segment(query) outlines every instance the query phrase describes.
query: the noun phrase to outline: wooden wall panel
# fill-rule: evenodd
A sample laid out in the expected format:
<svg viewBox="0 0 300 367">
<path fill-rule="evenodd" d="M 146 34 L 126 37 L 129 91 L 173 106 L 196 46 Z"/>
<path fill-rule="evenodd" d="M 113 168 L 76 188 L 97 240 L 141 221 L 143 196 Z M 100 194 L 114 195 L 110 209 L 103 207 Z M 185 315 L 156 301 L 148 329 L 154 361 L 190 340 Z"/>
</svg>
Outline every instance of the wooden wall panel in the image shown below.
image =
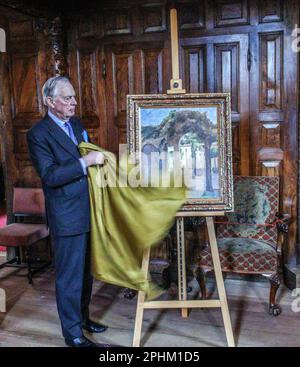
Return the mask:
<svg viewBox="0 0 300 367">
<path fill-rule="evenodd" d="M 278 22 L 282 21 L 283 17 L 283 1 L 285 0 L 273 0 L 271 1 L 259 1 L 259 19 L 261 23 Z"/>
<path fill-rule="evenodd" d="M 61 29 L 58 22 L 58 18 L 52 19 L 41 19 L 34 16 L 26 15 L 7 8 L 0 8 L 1 14 L 6 19 L 8 31 L 7 70 L 5 74 L 5 81 L 9 86 L 5 92 L 5 113 L 7 120 L 7 130 L 11 129 L 11 139 L 10 148 L 13 153 L 12 161 L 10 161 L 10 184 L 18 186 L 28 186 L 32 187 L 41 186 L 41 182 L 32 166 L 29 156 L 26 138 L 27 131 L 38 121 L 42 118 L 45 112 L 45 107 L 43 106 L 41 89 L 44 82 L 58 70 L 56 68 L 62 59 L 58 39 Z M 7 200 L 11 202 L 12 196 L 12 189 L 8 196 Z M 11 206 L 8 210 L 9 217 L 11 217 Z"/>
<path fill-rule="evenodd" d="M 241 144 L 239 123 L 233 123 L 232 126 L 232 151 L 233 171 L 233 175 L 240 175 L 241 173 L 240 167 L 241 165 L 241 159 L 240 144 Z"/>
<path fill-rule="evenodd" d="M 166 31 L 166 9 L 164 5 L 162 4 L 143 4 L 142 7 L 143 30 L 145 34 L 146 33 L 159 32 Z"/>
<path fill-rule="evenodd" d="M 205 5 L 204 3 L 200 3 L 197 1 L 191 1 L 193 2 L 189 2 L 179 3 L 178 5 L 179 27 L 181 30 L 188 29 L 201 29 L 205 27 Z"/>
<path fill-rule="evenodd" d="M 249 175 L 249 103 L 249 79 L 248 70 L 244 68 L 247 64 L 248 38 L 243 34 L 237 34 L 230 36 L 223 35 L 217 36 L 186 38 L 181 40 L 181 52 L 182 68 L 184 71 L 184 86 L 188 92 L 226 92 L 231 93 L 231 117 L 234 124 L 234 144 L 233 148 L 234 152 L 233 159 L 234 170 L 235 174 Z"/>
<path fill-rule="evenodd" d="M 206 51 L 206 46 L 192 47 L 183 47 L 184 61 L 184 70 L 185 72 L 183 76 L 184 86 L 189 92 L 194 93 L 203 93 L 207 91 L 207 77 L 206 79 L 207 72 L 206 68 L 207 64 Z"/>
<path fill-rule="evenodd" d="M 84 51 L 78 52 L 78 63 L 79 67 L 78 70 L 79 90 L 80 112 L 83 121 L 87 121 L 89 126 L 93 126 L 98 127 L 99 121 L 97 113 L 98 109 L 97 104 L 97 80 L 96 55 L 96 49 L 91 51 Z"/>
<path fill-rule="evenodd" d="M 117 124 L 121 126 L 125 124 L 124 118 L 119 119 L 118 116 L 122 116 L 126 114 L 126 99 L 128 94 L 134 94 L 134 78 L 133 59 L 134 57 L 133 52 L 128 53 L 126 52 L 124 53 L 113 53 L 112 56 L 113 87 L 114 101 L 114 107 L 115 115 L 117 119 Z"/>
<path fill-rule="evenodd" d="M 32 19 L 20 19 L 18 20 L 10 23 L 10 36 L 12 40 L 28 39 L 32 39 L 34 36 L 34 25 Z"/>
<path fill-rule="evenodd" d="M 277 111 L 282 109 L 283 79 L 283 60 L 282 37 L 281 33 L 273 33 L 271 34 L 261 34 L 260 37 L 260 87 L 261 95 L 260 102 L 261 100 L 260 109 L 264 111 L 269 111 L 273 110 Z"/>
<path fill-rule="evenodd" d="M 42 104 L 40 87 L 38 77 L 39 79 L 39 69 L 37 55 L 35 54 L 24 55 L 20 54 L 12 54 L 12 75 L 13 85 L 14 101 L 15 119 L 32 119 L 40 117 L 42 113 Z"/>
<path fill-rule="evenodd" d="M 114 8 L 116 9 L 105 9 L 103 13 L 104 27 L 104 31 L 105 35 L 110 35 L 131 34 L 132 32 L 132 21 L 130 15 L 130 11 L 128 8 L 118 9 Z"/>
<path fill-rule="evenodd" d="M 221 45 L 216 44 L 215 47 L 215 56 L 216 70 L 215 74 L 216 82 L 216 90 L 219 92 L 224 92 L 231 93 L 231 107 L 233 113 L 239 113 L 239 57 L 238 44 L 231 44 Z"/>
<path fill-rule="evenodd" d="M 142 67 L 144 68 L 143 73 L 143 93 L 150 94 L 159 94 L 163 92 L 163 51 L 160 49 L 142 50 Z"/>
<path fill-rule="evenodd" d="M 235 0 L 215 0 L 215 23 L 217 27 L 237 25 L 244 25 L 249 23 L 249 13 L 248 0 L 233 1 Z"/>
<path fill-rule="evenodd" d="M 280 127 L 280 123 L 274 122 L 275 123 L 265 122 L 267 123 L 261 122 L 260 128 L 261 130 L 259 134 L 261 138 L 260 143 L 261 146 L 277 148 L 280 148 L 281 144 Z"/>
</svg>

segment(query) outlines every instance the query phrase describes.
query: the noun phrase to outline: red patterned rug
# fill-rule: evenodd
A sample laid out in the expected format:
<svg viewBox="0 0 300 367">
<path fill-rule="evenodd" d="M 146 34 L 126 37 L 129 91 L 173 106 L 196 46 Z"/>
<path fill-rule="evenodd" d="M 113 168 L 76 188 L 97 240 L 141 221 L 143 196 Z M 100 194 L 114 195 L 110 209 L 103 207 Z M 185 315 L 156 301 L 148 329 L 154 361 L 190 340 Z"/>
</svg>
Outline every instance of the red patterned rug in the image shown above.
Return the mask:
<svg viewBox="0 0 300 367">
<path fill-rule="evenodd" d="M 5 207 L 1 202 L 0 205 L 0 228 L 6 225 L 6 221 L 7 219 L 6 215 L 6 211 Z M 0 246 L 0 252 L 5 252 L 6 250 L 6 248 Z"/>
</svg>

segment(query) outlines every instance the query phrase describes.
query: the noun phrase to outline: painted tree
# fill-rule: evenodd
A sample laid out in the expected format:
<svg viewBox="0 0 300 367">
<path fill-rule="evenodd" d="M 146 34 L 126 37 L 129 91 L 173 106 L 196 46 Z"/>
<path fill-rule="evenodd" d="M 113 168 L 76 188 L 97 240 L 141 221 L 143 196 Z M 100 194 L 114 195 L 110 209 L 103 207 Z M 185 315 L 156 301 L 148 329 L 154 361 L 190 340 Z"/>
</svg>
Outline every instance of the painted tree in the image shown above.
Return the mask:
<svg viewBox="0 0 300 367">
<path fill-rule="evenodd" d="M 206 170 L 206 191 L 213 191 L 211 165 L 211 148 L 213 143 L 217 141 L 217 127 L 207 116 L 207 112 L 201 112 L 198 110 L 172 110 L 169 114 L 158 126 L 147 130 L 147 136 L 143 141 L 143 145 L 150 143 L 158 147 L 161 146 L 163 141 L 165 146 L 174 146 L 174 150 L 179 150 L 180 139 L 186 134 L 190 133 L 196 135 L 200 142 L 204 143 Z"/>
</svg>

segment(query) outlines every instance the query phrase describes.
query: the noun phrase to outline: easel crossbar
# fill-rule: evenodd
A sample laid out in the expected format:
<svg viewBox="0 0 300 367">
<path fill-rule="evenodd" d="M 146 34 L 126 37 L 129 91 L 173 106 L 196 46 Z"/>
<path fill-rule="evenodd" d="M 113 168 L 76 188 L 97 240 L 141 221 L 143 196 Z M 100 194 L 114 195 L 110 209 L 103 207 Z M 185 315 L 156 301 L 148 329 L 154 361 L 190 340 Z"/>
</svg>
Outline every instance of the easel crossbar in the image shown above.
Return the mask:
<svg viewBox="0 0 300 367">
<path fill-rule="evenodd" d="M 188 301 L 152 301 L 146 302 L 143 304 L 143 308 L 146 309 L 159 309 L 166 308 L 170 309 L 183 308 L 217 308 L 222 307 L 221 304 L 220 300 L 209 300 L 205 301 L 201 300 L 190 300 Z"/>
</svg>

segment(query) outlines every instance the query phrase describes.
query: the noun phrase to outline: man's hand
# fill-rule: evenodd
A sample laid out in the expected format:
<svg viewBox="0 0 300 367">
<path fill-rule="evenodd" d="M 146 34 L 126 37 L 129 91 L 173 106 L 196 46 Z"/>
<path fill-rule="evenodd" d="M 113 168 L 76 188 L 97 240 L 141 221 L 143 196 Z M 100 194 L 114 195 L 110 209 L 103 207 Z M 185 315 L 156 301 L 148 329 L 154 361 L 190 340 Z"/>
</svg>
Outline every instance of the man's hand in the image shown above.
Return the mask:
<svg viewBox="0 0 300 367">
<path fill-rule="evenodd" d="M 100 165 L 102 165 L 103 164 L 105 159 L 104 154 L 100 152 L 93 151 L 82 157 L 87 167 L 99 164 Z"/>
</svg>

